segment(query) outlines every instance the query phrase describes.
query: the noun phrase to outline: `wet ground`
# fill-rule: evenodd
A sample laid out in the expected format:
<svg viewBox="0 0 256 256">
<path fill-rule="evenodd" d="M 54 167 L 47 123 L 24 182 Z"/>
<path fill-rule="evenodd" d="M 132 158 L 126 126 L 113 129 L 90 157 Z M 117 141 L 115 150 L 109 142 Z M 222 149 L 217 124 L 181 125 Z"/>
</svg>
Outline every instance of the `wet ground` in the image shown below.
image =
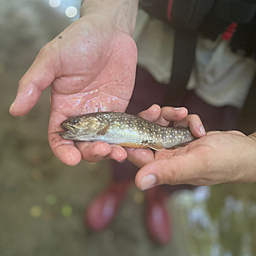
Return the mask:
<svg viewBox="0 0 256 256">
<path fill-rule="evenodd" d="M 202 187 L 193 192 L 184 192 L 174 195 L 167 203 L 173 223 L 173 240 L 168 246 L 160 247 L 152 243 L 148 238 L 144 224 L 144 195 L 134 186 L 130 189 L 117 217 L 112 225 L 105 231 L 101 233 L 91 233 L 83 223 L 83 216 L 86 208 L 91 199 L 108 184 L 110 177 L 109 170 L 106 162 L 91 164 L 84 162 L 75 167 L 68 167 L 55 158 L 51 151 L 47 141 L 47 130 L 50 94 L 49 89 L 45 91 L 36 107 L 25 117 L 15 118 L 9 115 L 8 108 L 14 98 L 19 80 L 30 65 L 41 47 L 55 36 L 72 21 L 64 15 L 65 8 L 69 5 L 79 6 L 79 1 L 63 1 L 64 6 L 58 9 L 54 9 L 49 6 L 48 1 L 18 0 L 0 0 L 0 114 L 1 118 L 0 125 L 0 256 L 71 256 L 89 255 L 94 256 L 103 255 L 120 256 L 133 255 L 137 256 L 148 255 L 168 255 L 183 256 L 190 255 L 197 256 L 201 255 L 246 256 L 256 255 L 256 246 L 253 242 L 256 235 L 256 185 L 225 185 L 209 187 Z"/>
</svg>

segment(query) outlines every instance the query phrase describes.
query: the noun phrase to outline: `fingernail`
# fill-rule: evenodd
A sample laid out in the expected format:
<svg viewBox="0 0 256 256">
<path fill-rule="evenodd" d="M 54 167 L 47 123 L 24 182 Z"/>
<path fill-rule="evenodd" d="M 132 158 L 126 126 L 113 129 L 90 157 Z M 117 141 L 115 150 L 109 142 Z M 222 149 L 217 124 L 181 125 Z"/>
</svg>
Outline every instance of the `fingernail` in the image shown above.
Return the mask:
<svg viewBox="0 0 256 256">
<path fill-rule="evenodd" d="M 183 114 L 183 112 L 184 114 L 186 110 L 182 107 L 177 107 L 179 108 L 174 108 L 175 111 L 178 111 Z"/>
<path fill-rule="evenodd" d="M 153 104 L 149 109 L 151 108 L 155 111 L 157 110 L 155 109 L 159 106 L 157 104 Z"/>
<path fill-rule="evenodd" d="M 206 132 L 203 126 L 201 125 L 200 124 L 199 128 L 201 135 L 205 135 L 206 133 Z"/>
<path fill-rule="evenodd" d="M 155 175 L 150 174 L 144 177 L 143 178 L 141 182 L 141 188 L 143 191 L 152 187 L 156 184 L 157 180 Z"/>
</svg>

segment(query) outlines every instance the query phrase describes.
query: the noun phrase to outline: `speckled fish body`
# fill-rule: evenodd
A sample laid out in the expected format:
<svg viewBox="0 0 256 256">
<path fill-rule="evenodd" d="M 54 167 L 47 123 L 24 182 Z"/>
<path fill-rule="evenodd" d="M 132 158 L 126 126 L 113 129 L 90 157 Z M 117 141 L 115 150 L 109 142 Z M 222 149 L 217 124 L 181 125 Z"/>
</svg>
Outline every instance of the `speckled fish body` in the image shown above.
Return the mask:
<svg viewBox="0 0 256 256">
<path fill-rule="evenodd" d="M 188 128 L 177 127 L 177 128 L 163 126 L 153 123 L 134 115 L 124 113 L 112 112 L 98 112 L 94 113 L 72 117 L 61 123 L 61 128 L 65 130 L 64 132 L 60 133 L 60 136 L 66 139 L 77 141 L 101 141 L 134 148 L 144 148 L 149 147 L 155 150 L 161 150 L 175 147 L 189 142 L 195 139 Z"/>
</svg>

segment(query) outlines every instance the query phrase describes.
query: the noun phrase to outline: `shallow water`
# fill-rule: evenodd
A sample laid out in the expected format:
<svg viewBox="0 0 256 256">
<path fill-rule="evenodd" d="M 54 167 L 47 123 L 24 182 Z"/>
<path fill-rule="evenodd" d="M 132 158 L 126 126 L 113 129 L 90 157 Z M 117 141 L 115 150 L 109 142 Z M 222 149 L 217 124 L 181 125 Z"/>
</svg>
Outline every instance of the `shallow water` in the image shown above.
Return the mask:
<svg viewBox="0 0 256 256">
<path fill-rule="evenodd" d="M 180 215 L 184 224 L 187 228 L 189 239 L 189 246 L 191 255 L 208 255 L 215 256 L 219 255 L 232 256 L 245 255 L 247 256 L 256 255 L 256 246 L 254 242 L 256 229 L 255 217 L 256 213 L 256 198 L 255 194 L 256 184 L 226 184 L 208 187 L 201 187 L 192 193 L 190 192 L 184 192 L 177 195 L 174 199 L 176 210 L 180 212 Z"/>
</svg>

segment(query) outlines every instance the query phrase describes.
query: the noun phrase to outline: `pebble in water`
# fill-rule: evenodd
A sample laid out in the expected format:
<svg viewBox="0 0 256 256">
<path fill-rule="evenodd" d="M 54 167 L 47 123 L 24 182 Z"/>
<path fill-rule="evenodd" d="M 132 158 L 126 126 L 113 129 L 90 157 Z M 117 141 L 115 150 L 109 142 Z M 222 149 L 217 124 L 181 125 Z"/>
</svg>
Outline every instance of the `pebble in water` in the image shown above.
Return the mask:
<svg viewBox="0 0 256 256">
<path fill-rule="evenodd" d="M 42 214 L 42 210 L 40 206 L 36 205 L 32 206 L 29 210 L 29 213 L 31 217 L 35 218 L 39 218 L 41 215 Z"/>
</svg>

